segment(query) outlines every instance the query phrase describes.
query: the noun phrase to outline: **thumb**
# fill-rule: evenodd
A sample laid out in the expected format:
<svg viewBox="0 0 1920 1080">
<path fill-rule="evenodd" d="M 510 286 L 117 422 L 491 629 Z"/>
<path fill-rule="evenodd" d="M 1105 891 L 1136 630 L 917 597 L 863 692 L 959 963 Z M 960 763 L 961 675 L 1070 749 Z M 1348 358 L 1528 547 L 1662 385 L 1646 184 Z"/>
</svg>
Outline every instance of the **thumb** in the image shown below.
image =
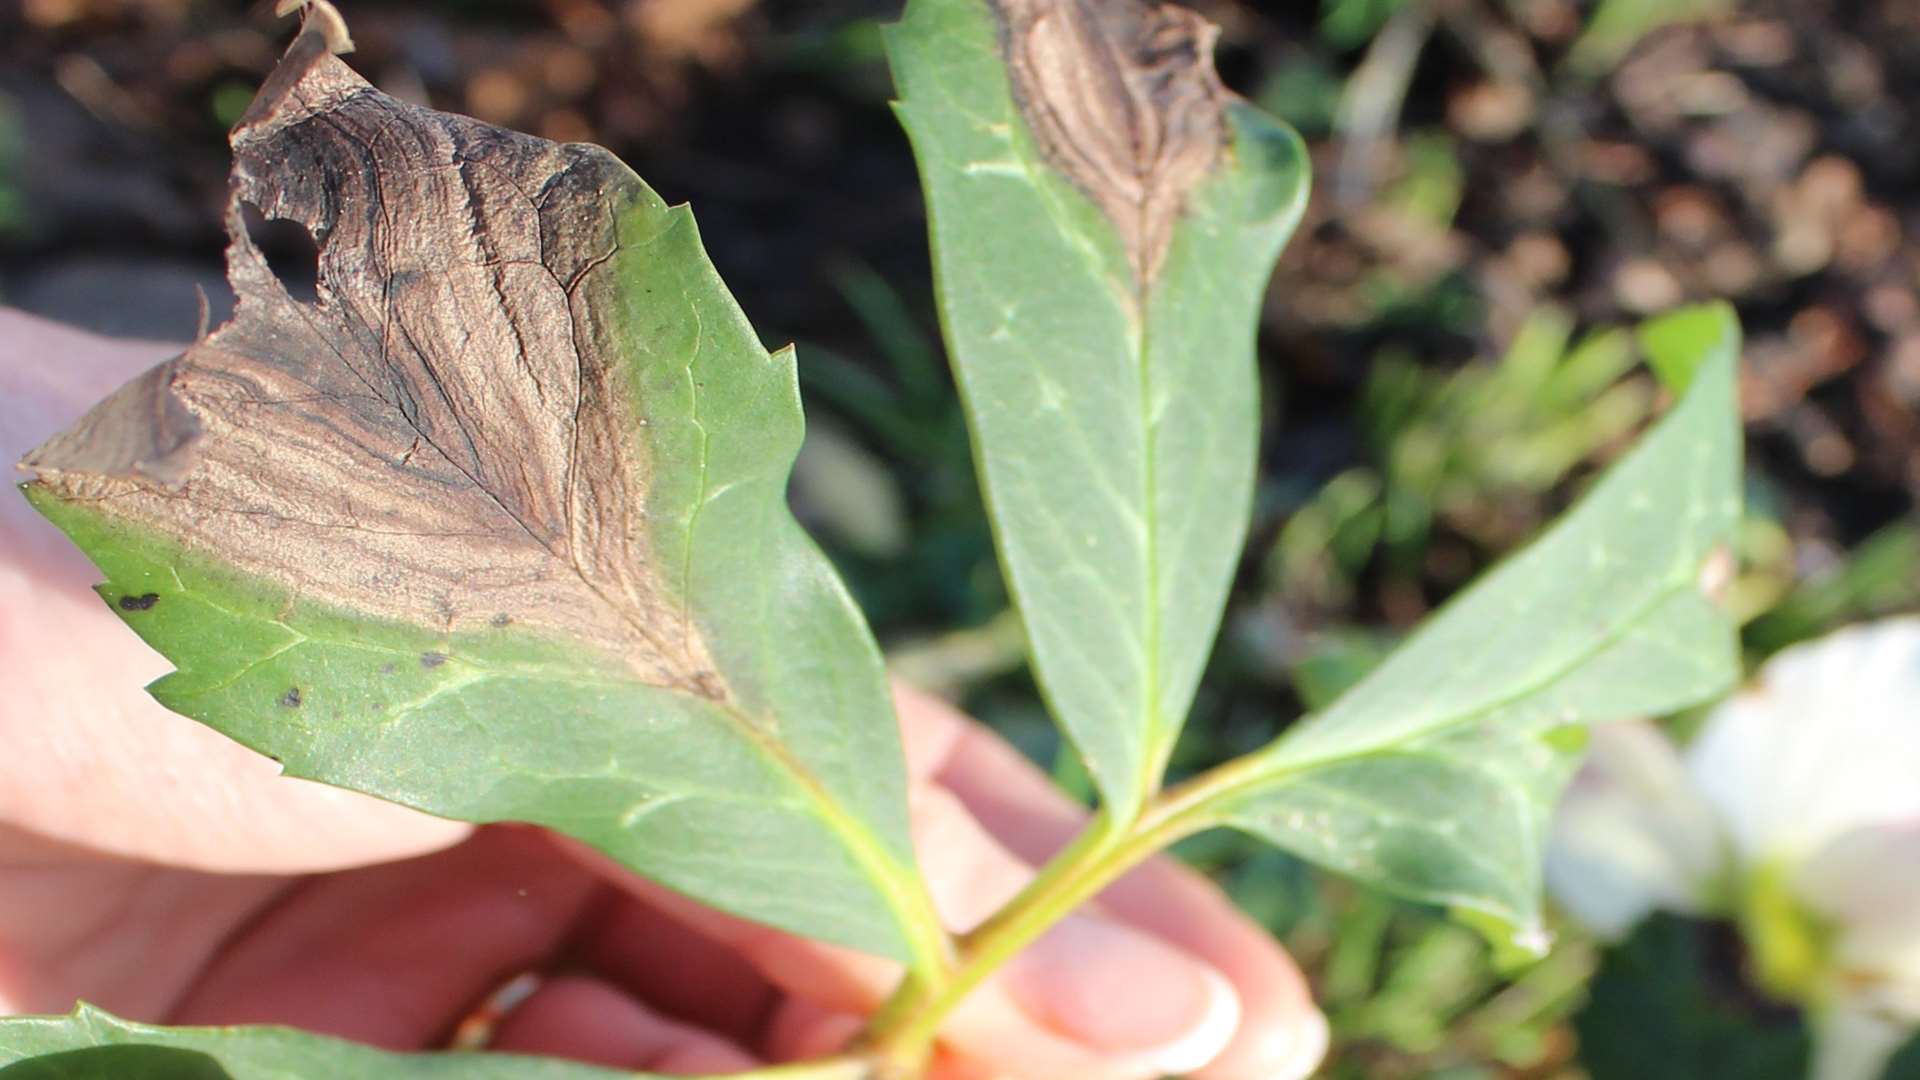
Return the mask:
<svg viewBox="0 0 1920 1080">
<path fill-rule="evenodd" d="M 92 850 L 196 869 L 236 872 L 300 872 L 386 861 L 448 846 L 467 834 L 469 828 L 345 791 L 280 777 L 277 765 L 211 730 L 159 707 L 142 688 L 171 667 L 127 629 L 90 589 L 100 574 L 14 492 L 0 491 L 0 708 L 0 742 L 13 750 L 0 759 L 0 822 Z M 159 343 L 113 341 L 0 308 L 0 452 L 9 462 L 83 413 L 97 397 L 178 349 Z"/>
</svg>

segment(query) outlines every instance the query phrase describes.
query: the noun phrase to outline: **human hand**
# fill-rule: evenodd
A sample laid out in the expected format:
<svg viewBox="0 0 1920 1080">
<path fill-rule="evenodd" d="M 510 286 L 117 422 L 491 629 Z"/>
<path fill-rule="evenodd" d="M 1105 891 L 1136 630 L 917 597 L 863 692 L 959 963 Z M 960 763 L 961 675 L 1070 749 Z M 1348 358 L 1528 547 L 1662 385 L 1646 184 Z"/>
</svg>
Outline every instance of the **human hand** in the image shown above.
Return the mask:
<svg viewBox="0 0 1920 1080">
<path fill-rule="evenodd" d="M 508 978 L 533 971 L 539 987 L 495 1024 L 490 1046 L 675 1073 L 729 1071 L 831 1051 L 858 1030 L 898 977 L 891 963 L 778 933 L 711 911 L 621 870 L 584 848 L 530 827 L 472 828 L 322 785 L 278 777 L 275 764 L 154 703 L 138 687 L 168 670 L 87 588 L 99 575 L 18 497 L 0 496 L 0 738 L 10 751 L 0 762 L 0 1011 L 63 1011 L 81 997 L 130 1018 L 181 1024 L 277 1022 L 407 1050 L 444 1045 L 453 1029 Z M 939 1077 L 1128 1080 L 1187 1070 L 1202 1080 L 1279 1080 L 1306 1075 L 1324 1050 L 1326 1031 L 1297 970 L 1264 932 L 1200 877 L 1162 859 L 1142 867 L 1049 933 L 956 1011 L 943 1030 Z M 1009 897 L 1085 817 L 1009 745 L 937 701 L 903 688 L 898 697 L 921 868 L 948 923 L 965 930 Z M 177 350 L 166 345 L 107 341 L 0 309 L 0 456 L 15 459 L 126 379 Z"/>
</svg>

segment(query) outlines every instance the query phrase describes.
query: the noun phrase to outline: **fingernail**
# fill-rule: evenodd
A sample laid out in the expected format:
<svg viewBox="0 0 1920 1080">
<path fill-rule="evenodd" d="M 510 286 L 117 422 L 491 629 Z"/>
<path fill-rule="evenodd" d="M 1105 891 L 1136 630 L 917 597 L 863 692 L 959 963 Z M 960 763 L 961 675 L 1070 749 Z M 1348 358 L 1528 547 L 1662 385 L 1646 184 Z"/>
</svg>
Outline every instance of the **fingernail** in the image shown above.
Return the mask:
<svg viewBox="0 0 1920 1080">
<path fill-rule="evenodd" d="M 1003 978 L 1008 993 L 1035 1022 L 1097 1052 L 1149 1073 L 1183 1073 L 1200 1067 L 1221 1053 L 1236 1031 L 1242 1011 L 1233 985 L 1209 966 L 1147 934 L 1095 916 L 1081 915 L 1064 920 L 1009 965 Z"/>
<path fill-rule="evenodd" d="M 1313 1075 L 1328 1051 L 1330 1036 L 1327 1019 L 1317 1010 L 1307 1009 L 1289 1023 L 1270 1027 L 1248 1047 L 1237 1046 L 1228 1057 L 1232 1064 L 1223 1063 L 1226 1074 L 1238 1080 L 1305 1080 Z"/>
</svg>

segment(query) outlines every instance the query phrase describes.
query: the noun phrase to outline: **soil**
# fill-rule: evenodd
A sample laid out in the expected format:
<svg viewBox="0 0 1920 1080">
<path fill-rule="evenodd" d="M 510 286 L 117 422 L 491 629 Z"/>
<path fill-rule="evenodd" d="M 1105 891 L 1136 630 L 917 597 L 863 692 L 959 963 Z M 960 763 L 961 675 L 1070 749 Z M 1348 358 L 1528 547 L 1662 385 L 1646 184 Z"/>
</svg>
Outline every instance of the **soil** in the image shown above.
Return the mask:
<svg viewBox="0 0 1920 1080">
<path fill-rule="evenodd" d="M 1313 145 L 1317 188 L 1305 222 L 1273 281 L 1260 338 L 1268 415 L 1259 510 L 1222 652 L 1200 700 L 1193 766 L 1248 748 L 1299 707 L 1284 669 L 1309 630 L 1351 626 L 1404 628 L 1503 551 L 1442 521 L 1410 583 L 1376 562 L 1338 605 L 1295 609 L 1269 582 L 1268 550 L 1308 494 L 1370 455 L 1363 388 L 1381 357 L 1408 356 L 1425 371 L 1451 371 L 1503 351 L 1531 311 L 1557 304 L 1585 327 L 1622 325 L 1682 301 L 1727 297 L 1748 329 L 1742 392 L 1755 497 L 1791 540 L 1790 573 L 1814 578 L 1868 536 L 1913 519 L 1920 482 L 1920 5 L 1910 0 L 1741 0 L 1705 22 L 1659 28 L 1600 60 L 1579 35 L 1592 6 L 1572 0 L 1425 0 L 1337 6 L 1398 12 L 1348 38 L 1328 31 L 1318 3 L 1193 0 L 1223 27 L 1219 60 L 1228 85 L 1294 119 Z M 934 332 L 923 215 L 912 159 L 889 110 L 877 31 L 894 0 L 439 0 L 405 5 L 342 2 L 358 45 L 352 63 L 389 93 L 558 139 L 607 144 L 671 201 L 692 200 L 712 259 L 768 342 L 802 341 L 801 360 L 830 351 L 881 383 L 898 379 L 846 289 L 848 268 L 867 268 L 905 301 L 907 338 Z M 0 301 L 115 334 L 186 340 L 196 331 L 201 290 L 216 321 L 230 308 L 219 263 L 228 156 L 223 135 L 290 35 L 264 0 L 21 0 L 0 5 Z M 940 467 L 898 459 L 835 401 L 809 407 L 888 461 L 912 521 L 909 554 L 887 561 L 834 550 L 885 639 L 987 620 L 1004 602 L 961 449 Z M 1002 674 L 969 700 L 1045 755 L 1050 731 L 1021 676 Z M 1606 449 L 1567 485 L 1498 507 L 1519 536 L 1561 506 Z M 1018 665 L 1018 642 L 997 619 L 966 640 L 984 671 Z M 960 437 L 950 402 L 903 418 L 932 444 Z M 297 247 L 268 240 L 270 255 L 297 263 Z"/>
</svg>

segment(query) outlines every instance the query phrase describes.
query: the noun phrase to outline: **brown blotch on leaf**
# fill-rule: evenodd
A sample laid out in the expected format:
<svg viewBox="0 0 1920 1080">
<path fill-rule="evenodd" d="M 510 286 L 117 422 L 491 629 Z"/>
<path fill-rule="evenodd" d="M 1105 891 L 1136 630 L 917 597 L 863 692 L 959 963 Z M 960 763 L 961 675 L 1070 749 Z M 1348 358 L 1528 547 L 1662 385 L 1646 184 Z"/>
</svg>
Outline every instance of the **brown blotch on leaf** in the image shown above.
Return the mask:
<svg viewBox="0 0 1920 1080">
<path fill-rule="evenodd" d="M 1731 548 L 1724 543 L 1715 546 L 1704 559 L 1698 572 L 1696 586 L 1701 594 L 1717 607 L 1725 609 L 1728 605 L 1732 588 L 1738 569 L 1737 560 Z"/>
<path fill-rule="evenodd" d="M 238 301 L 232 320 L 120 390 L 24 460 L 52 497 L 88 504 L 134 533 L 169 541 L 284 590 L 296 601 L 453 634 L 508 622 L 598 656 L 644 683 L 708 697 L 724 695 L 705 645 L 654 555 L 646 511 L 649 460 L 629 365 L 635 353 L 614 278 L 623 210 L 656 199 L 630 170 L 600 148 L 554 143 L 401 102 L 377 91 L 330 53 L 343 42 L 327 5 L 312 3 L 308 22 L 232 132 L 228 273 Z M 316 246 L 318 289 L 303 300 L 278 279 L 245 228 L 245 207 L 304 229 Z"/>
<path fill-rule="evenodd" d="M 1097 203 L 1125 242 L 1138 287 L 1144 289 L 1157 274 L 1188 195 L 1212 170 L 1228 138 L 1224 112 L 1228 96 L 1211 61 L 1219 29 L 1191 10 L 1137 0 L 991 0 L 1001 21 L 1002 41 L 1017 103 L 1045 159 Z"/>
<path fill-rule="evenodd" d="M 421 654 L 420 661 L 422 667 L 428 669 L 438 668 L 449 659 L 446 654 L 435 651 L 429 651 Z"/>
<path fill-rule="evenodd" d="M 279 705 L 290 708 L 297 708 L 301 706 L 303 700 L 301 690 L 297 687 L 291 687 L 279 698 Z"/>
<path fill-rule="evenodd" d="M 148 593 L 137 595 L 122 595 L 117 602 L 117 606 L 123 611 L 131 612 L 148 610 L 154 607 L 160 599 L 157 593 Z"/>
<path fill-rule="evenodd" d="M 204 427 L 174 389 L 180 361 L 176 359 L 156 366 L 106 397 L 69 429 L 55 436 L 23 459 L 22 466 L 42 472 L 55 471 L 96 474 L 144 482 L 169 492 L 178 490 L 197 464 Z"/>
</svg>

